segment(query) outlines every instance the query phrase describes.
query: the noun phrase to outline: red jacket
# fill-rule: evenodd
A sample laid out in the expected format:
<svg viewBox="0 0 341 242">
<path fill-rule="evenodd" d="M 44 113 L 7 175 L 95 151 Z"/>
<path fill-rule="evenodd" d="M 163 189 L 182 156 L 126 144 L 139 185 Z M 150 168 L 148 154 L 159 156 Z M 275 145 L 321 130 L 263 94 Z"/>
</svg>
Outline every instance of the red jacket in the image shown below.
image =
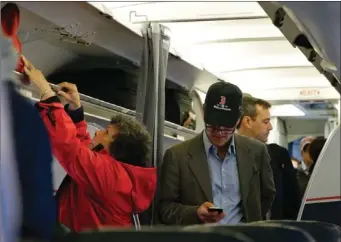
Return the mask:
<svg viewBox="0 0 341 242">
<path fill-rule="evenodd" d="M 72 230 L 77 232 L 86 229 L 91 229 L 103 226 L 132 226 L 131 215 L 133 212 L 140 213 L 147 209 L 150 205 L 154 196 L 156 188 L 156 168 L 144 168 L 130 165 L 117 161 L 105 151 L 95 152 L 87 147 L 90 142 L 90 138 L 87 132 L 87 126 L 84 120 L 75 124 L 65 111 L 63 106 L 60 102 L 40 102 L 38 105 L 40 113 L 49 135 L 53 153 L 72 180 L 60 191 L 58 214 L 59 222 L 67 226 Z M 56 96 L 51 99 L 56 101 Z"/>
</svg>

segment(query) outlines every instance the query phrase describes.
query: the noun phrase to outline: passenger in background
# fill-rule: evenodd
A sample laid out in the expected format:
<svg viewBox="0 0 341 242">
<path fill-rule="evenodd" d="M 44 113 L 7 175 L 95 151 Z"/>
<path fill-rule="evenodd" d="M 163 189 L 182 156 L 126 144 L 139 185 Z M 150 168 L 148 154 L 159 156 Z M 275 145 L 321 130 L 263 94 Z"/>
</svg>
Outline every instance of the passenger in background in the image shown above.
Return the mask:
<svg viewBox="0 0 341 242">
<path fill-rule="evenodd" d="M 248 93 L 243 93 L 243 98 L 252 98 L 252 95 Z"/>
<path fill-rule="evenodd" d="M 276 196 L 269 215 L 271 219 L 296 219 L 300 204 L 300 197 L 299 188 L 296 176 L 296 173 L 294 169 L 287 149 L 276 144 L 270 144 L 268 147 L 268 151 L 271 158 L 271 167 L 273 171 L 274 180 L 276 187 Z M 268 141 L 268 137 L 270 132 L 273 128 L 270 121 L 270 112 L 271 104 L 264 100 L 246 96 L 243 97 L 242 116 L 240 122 L 237 127 L 239 134 L 253 138 L 265 143 Z"/>
<path fill-rule="evenodd" d="M 192 111 L 186 111 L 183 116 L 183 120 L 181 124 L 182 126 L 189 129 L 194 130 L 196 129 L 196 116 L 194 112 L 194 111 L 190 110 Z"/>
<path fill-rule="evenodd" d="M 319 156 L 325 144 L 326 140 L 326 138 L 322 137 L 317 137 L 310 143 L 309 150 L 309 155 L 312 161 L 312 163 L 309 169 L 309 172 L 311 175 L 315 166 Z"/>
<path fill-rule="evenodd" d="M 161 169 L 160 186 L 160 218 L 162 223 L 170 225 L 184 225 L 206 223 L 235 224 L 262 220 L 270 208 L 275 195 L 275 190 L 271 168 L 269 163 L 270 159 L 265 145 L 255 140 L 235 134 L 235 128 L 240 116 L 240 111 L 242 103 L 242 93 L 238 87 L 229 83 L 219 82 L 212 85 L 207 93 L 204 105 L 204 112 L 205 130 L 198 136 L 174 146 L 165 152 L 163 164 Z M 219 207 L 218 211 L 210 208 L 215 206 Z"/>
<path fill-rule="evenodd" d="M 312 160 L 309 153 L 309 147 L 311 143 L 314 139 L 314 137 L 310 136 L 306 136 L 308 137 L 303 138 L 300 143 L 301 153 L 302 159 L 298 167 L 298 170 L 303 172 L 304 173 L 309 174 L 309 169 L 312 163 Z"/>
<path fill-rule="evenodd" d="M 309 170 L 312 163 L 312 160 L 309 154 L 309 147 L 314 137 L 310 136 L 303 138 L 300 143 L 301 153 L 302 159 L 298 166 L 297 171 L 297 180 L 298 178 L 301 193 L 301 197 L 303 197 L 308 183 L 310 178 L 310 175 Z"/>
<path fill-rule="evenodd" d="M 289 153 L 287 149 L 277 144 L 273 143 L 268 145 L 268 151 L 271 158 L 271 166 L 273 170 L 275 185 L 276 183 L 276 196 L 275 200 L 271 209 L 270 218 L 272 220 L 293 220 L 297 219 L 298 214 L 301 202 L 300 191 L 298 181 L 296 177 L 296 171 L 293 166 L 290 157 Z"/>
<path fill-rule="evenodd" d="M 264 143 L 267 142 L 270 132 L 273 128 L 270 121 L 270 112 L 271 104 L 264 100 L 255 98 L 244 94 L 242 108 L 242 115 L 240 121 L 237 126 L 237 130 L 239 134 L 258 140 Z"/>
<path fill-rule="evenodd" d="M 56 91 L 61 96 L 69 103 L 65 111 L 56 93 L 50 86 L 41 72 L 34 67 L 30 62 L 25 59 L 25 72 L 33 83 L 38 87 L 42 98 L 36 105 L 48 132 L 53 152 L 55 156 L 68 174 L 57 193 L 58 205 L 58 221 L 77 232 L 87 229 L 93 229 L 105 226 L 132 226 L 131 213 L 139 213 L 147 209 L 151 203 L 156 189 L 156 170 L 152 168 L 145 168 L 147 160 L 150 159 L 151 149 L 151 138 L 147 131 L 135 120 L 122 115 L 114 116 L 106 130 L 97 131 L 94 139 L 90 141 L 78 91 L 75 85 L 68 83 L 62 83 Z"/>
</svg>

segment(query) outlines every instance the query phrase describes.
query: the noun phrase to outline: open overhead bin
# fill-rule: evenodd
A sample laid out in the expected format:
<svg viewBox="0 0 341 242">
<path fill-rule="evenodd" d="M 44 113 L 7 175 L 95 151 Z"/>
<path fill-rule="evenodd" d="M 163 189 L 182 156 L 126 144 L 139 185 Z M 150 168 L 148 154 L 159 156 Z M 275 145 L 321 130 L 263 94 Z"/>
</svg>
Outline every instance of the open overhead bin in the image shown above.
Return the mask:
<svg viewBox="0 0 341 242">
<path fill-rule="evenodd" d="M 308 60 L 313 64 L 315 68 L 327 78 L 331 84 L 339 93 L 341 92 L 340 79 L 340 20 L 340 2 L 259 2 L 260 5 L 270 17 L 273 23 L 283 34 L 291 44 L 301 50 Z"/>
<path fill-rule="evenodd" d="M 143 44 L 143 38 L 132 31 L 87 3 L 81 2 L 51 2 L 47 3 L 27 2 L 17 2 L 20 9 L 22 23 L 20 24 L 19 37 L 23 45 L 23 51 L 32 62 L 39 67 L 52 83 L 57 83 L 66 80 L 77 84 L 81 93 L 95 98 L 92 100 L 99 100 L 135 111 L 138 78 Z M 166 88 L 166 99 L 167 107 L 177 107 L 174 112 L 167 112 L 166 119 L 176 124 L 181 124 L 183 113 L 191 109 L 191 98 L 185 89 L 189 90 L 200 70 L 195 67 L 177 58 L 170 56 L 168 65 Z M 86 36 L 94 34 L 91 38 Z"/>
<path fill-rule="evenodd" d="M 20 33 L 30 47 L 25 51 L 30 53 L 40 45 L 42 46 L 47 44 L 40 41 L 47 38 L 52 43 L 53 47 L 65 46 L 66 44 L 70 45 L 76 56 L 70 55 L 70 52 L 63 51 L 50 47 L 55 50 L 48 63 L 38 59 L 31 59 L 37 66 L 41 66 L 45 74 L 49 74 L 59 67 L 51 66 L 50 63 L 63 61 L 72 61 L 79 55 L 111 56 L 116 55 L 128 60 L 135 66 L 139 66 L 143 42 L 142 36 L 135 33 L 121 23 L 105 9 L 96 7 L 86 2 L 15 2 L 20 8 L 23 20 L 29 18 L 29 22 L 22 21 L 22 28 Z M 195 80 L 200 74 L 201 70 L 189 63 L 182 60 L 175 55 L 171 53 L 169 58 L 167 72 L 167 79 L 187 89 L 191 89 Z M 60 27 L 66 27 L 75 38 L 64 38 L 60 39 L 61 34 L 67 34 L 60 31 Z M 75 39 L 81 39 L 86 37 L 91 44 L 91 48 L 87 48 L 81 43 L 77 43 Z M 209 77 L 216 80 L 216 76 L 212 75 Z M 45 58 L 48 53 L 41 53 Z M 92 33 L 96 34 L 90 38 Z"/>
</svg>

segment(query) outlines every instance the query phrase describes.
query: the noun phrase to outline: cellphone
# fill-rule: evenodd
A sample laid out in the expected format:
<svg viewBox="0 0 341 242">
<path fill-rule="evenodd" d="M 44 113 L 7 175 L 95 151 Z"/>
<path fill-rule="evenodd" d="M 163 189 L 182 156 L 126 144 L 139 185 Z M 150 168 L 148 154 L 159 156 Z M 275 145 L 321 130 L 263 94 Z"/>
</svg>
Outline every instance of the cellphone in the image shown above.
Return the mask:
<svg viewBox="0 0 341 242">
<path fill-rule="evenodd" d="M 223 211 L 223 209 L 218 207 L 209 207 L 208 210 L 210 212 L 215 212 L 222 213 Z"/>
</svg>

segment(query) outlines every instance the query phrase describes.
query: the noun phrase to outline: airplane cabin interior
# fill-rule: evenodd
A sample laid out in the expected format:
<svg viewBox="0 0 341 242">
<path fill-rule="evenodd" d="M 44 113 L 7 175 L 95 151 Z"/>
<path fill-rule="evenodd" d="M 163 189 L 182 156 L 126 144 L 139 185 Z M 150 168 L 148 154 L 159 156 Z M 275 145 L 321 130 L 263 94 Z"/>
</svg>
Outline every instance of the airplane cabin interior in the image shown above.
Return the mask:
<svg viewBox="0 0 341 242">
<path fill-rule="evenodd" d="M 167 148 L 196 136 L 204 129 L 203 112 L 202 108 L 208 87 L 215 82 L 223 81 L 235 84 L 246 94 L 269 101 L 271 105 L 271 123 L 273 127 L 267 143 L 275 143 L 289 150 L 290 155 L 298 160 L 302 159 L 299 144 L 302 138 L 308 136 L 325 137 L 327 141 L 322 151 L 302 203 L 298 220 L 325 220 L 327 216 L 313 215 L 319 208 L 314 205 L 323 203 L 311 199 L 315 197 L 332 197 L 333 208 L 324 208 L 332 223 L 341 223 L 334 211 L 340 211 L 340 144 L 340 2 L 334 2 L 143 2 L 71 2 L 63 1 L 39 2 L 21 1 L 16 3 L 20 10 L 20 22 L 18 37 L 22 44 L 22 51 L 46 76 L 52 85 L 65 81 L 77 84 L 89 129 L 92 134 L 100 127 L 106 127 L 114 113 L 121 113 L 134 117 L 139 104 L 138 93 L 141 74 L 141 58 L 145 45 L 142 29 L 148 24 L 163 25 L 169 38 L 169 54 L 165 76 L 165 121 L 163 137 L 163 153 Z M 16 82 L 19 92 L 33 102 L 40 100 L 36 87 Z M 66 173 L 54 164 L 54 182 L 59 185 Z M 150 233 L 149 241 L 160 239 L 167 241 L 174 238 L 167 231 L 169 238 Z M 195 123 L 188 128 L 183 126 L 190 112 L 195 116 Z M 222 241 L 225 237 L 221 234 L 213 239 L 198 236 L 197 241 Z M 127 237 L 123 231 L 120 238 L 131 240 L 141 238 Z M 69 241 L 89 241 L 84 238 L 74 238 Z M 262 241 L 241 238 L 232 241 Z M 112 241 L 104 236 L 102 241 Z M 207 226 L 206 231 L 215 230 Z M 1 1 L 1 8 L 7 3 Z"/>
</svg>

